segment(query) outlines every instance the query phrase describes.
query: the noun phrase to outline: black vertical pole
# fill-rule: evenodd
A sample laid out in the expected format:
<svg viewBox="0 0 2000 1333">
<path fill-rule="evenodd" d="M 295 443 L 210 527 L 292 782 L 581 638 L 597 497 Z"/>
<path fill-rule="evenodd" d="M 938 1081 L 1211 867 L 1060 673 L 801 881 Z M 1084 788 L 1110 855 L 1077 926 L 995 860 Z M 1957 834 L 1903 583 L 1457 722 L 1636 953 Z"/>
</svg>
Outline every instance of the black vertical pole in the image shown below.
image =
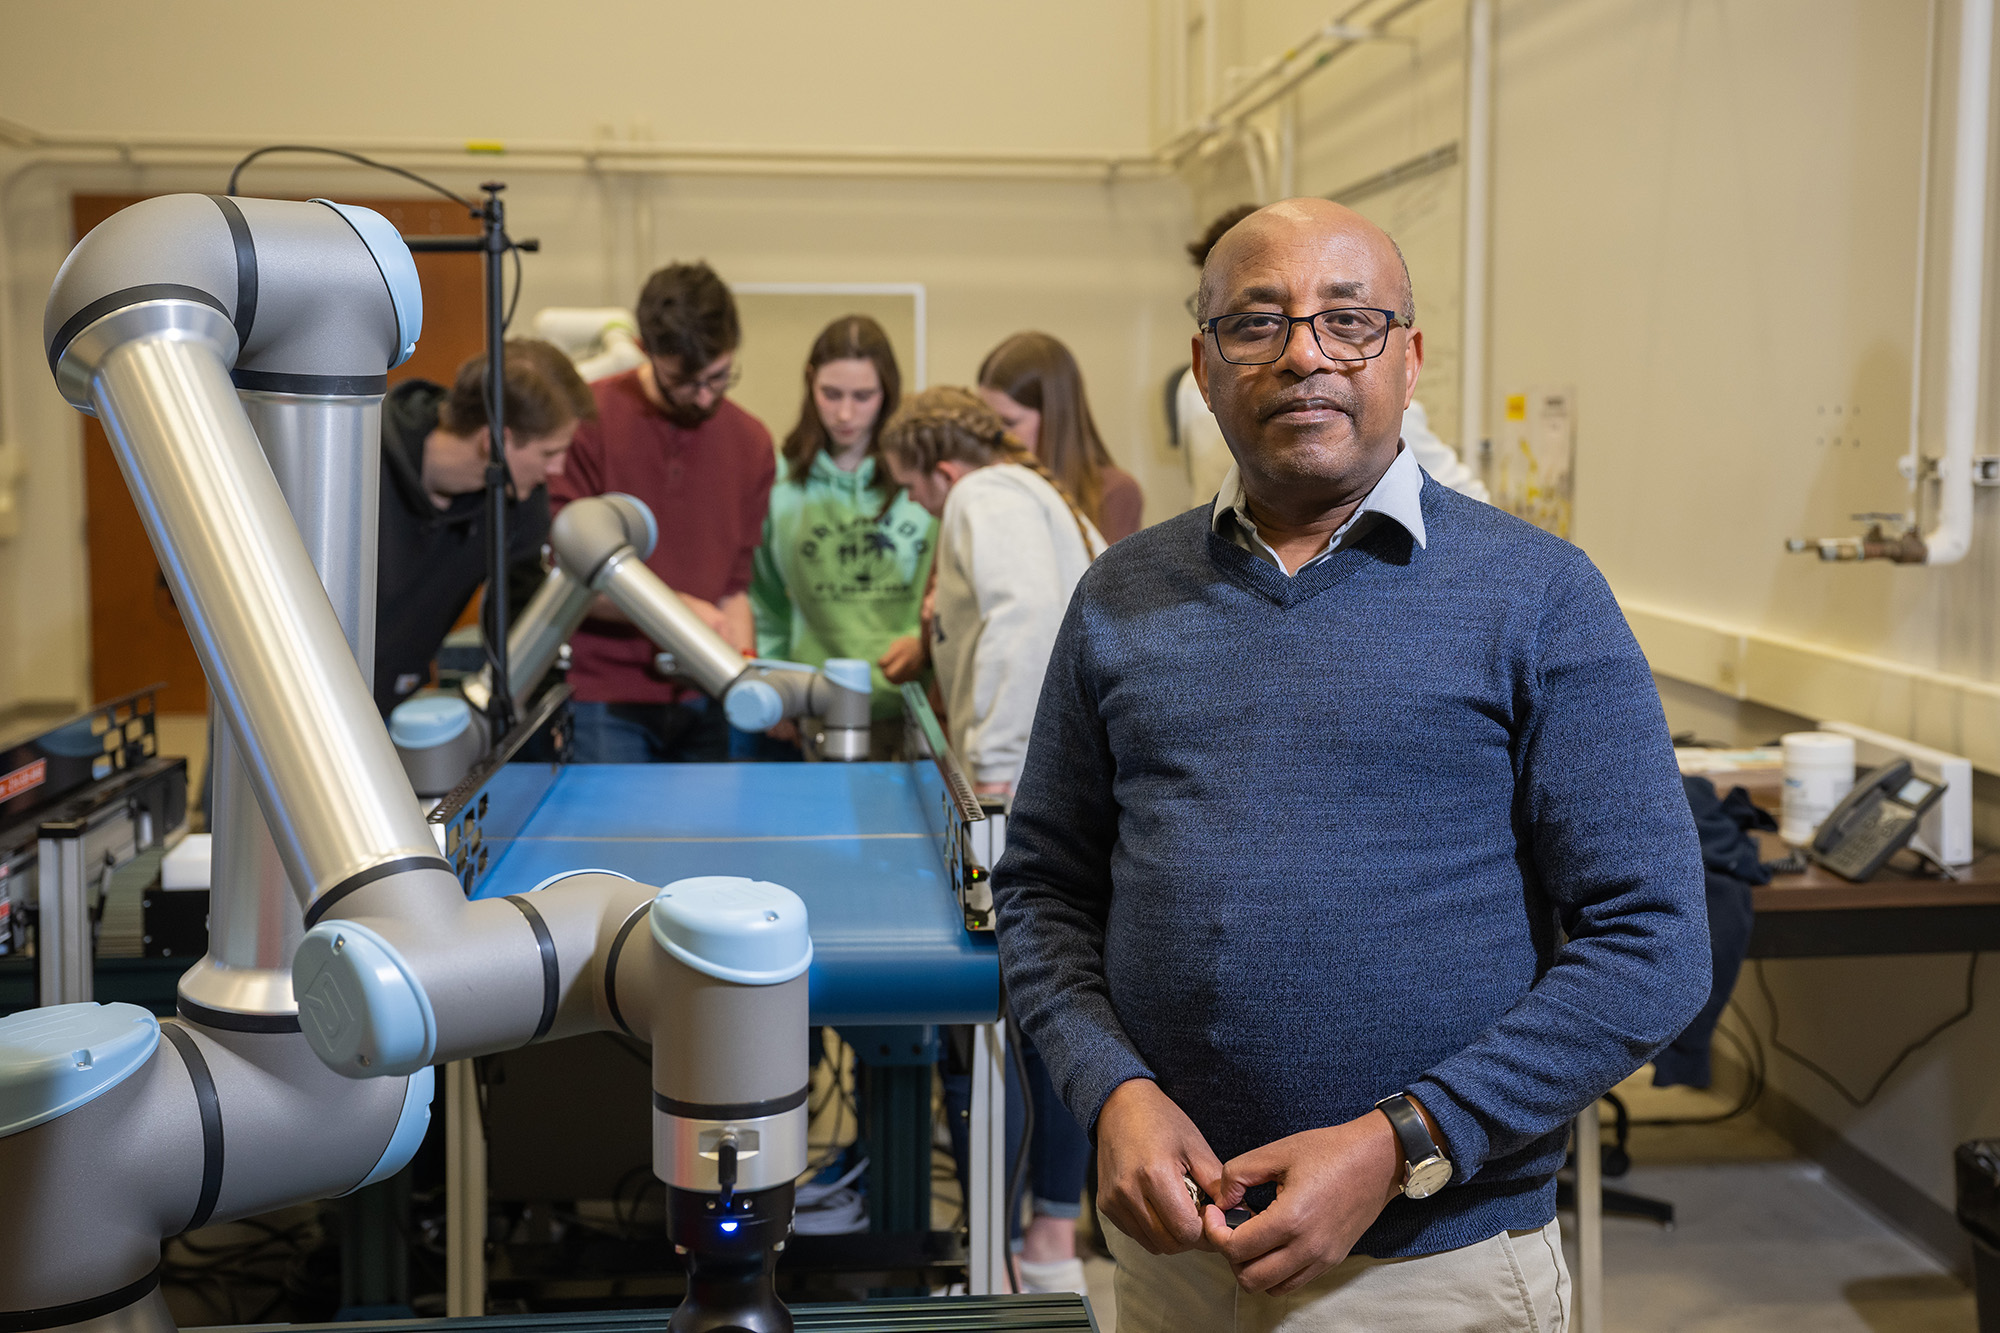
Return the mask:
<svg viewBox="0 0 2000 1333">
<path fill-rule="evenodd" d="M 488 710 L 495 739 L 510 730 L 514 720 L 507 656 L 508 613 L 507 596 L 508 546 L 506 528 L 507 465 L 505 455 L 503 263 L 508 246 L 504 206 L 499 197 L 505 184 L 487 181 L 482 187 L 487 197 L 483 208 L 489 440 L 489 459 L 485 476 L 485 506 L 487 537 L 487 580 L 482 619 L 486 653 L 492 679 Z"/>
</svg>

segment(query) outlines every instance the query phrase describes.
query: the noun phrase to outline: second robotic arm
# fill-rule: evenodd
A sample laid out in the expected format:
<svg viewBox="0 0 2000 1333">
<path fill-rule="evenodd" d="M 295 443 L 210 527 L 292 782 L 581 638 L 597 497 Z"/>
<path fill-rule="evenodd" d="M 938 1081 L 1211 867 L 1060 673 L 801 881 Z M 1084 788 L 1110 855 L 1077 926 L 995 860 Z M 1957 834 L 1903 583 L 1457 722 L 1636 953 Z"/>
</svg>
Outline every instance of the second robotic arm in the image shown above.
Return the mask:
<svg viewBox="0 0 2000 1333">
<path fill-rule="evenodd" d="M 658 537 L 651 509 L 632 496 L 615 493 L 572 501 L 556 517 L 551 536 L 556 562 L 508 635 L 508 662 L 515 708 L 522 712 L 567 640 L 582 626 L 597 595 L 606 596 L 674 664 L 673 669 L 722 703 L 730 724 L 757 733 L 788 719 L 817 718 L 822 726 L 814 739 L 823 758 L 848 761 L 865 760 L 869 755 L 871 675 L 867 662 L 831 658 L 819 671 L 802 664 L 744 659 L 644 563 Z M 472 677 L 463 688 L 464 700 L 448 695 L 421 696 L 399 705 L 389 720 L 392 739 L 419 795 L 444 796 L 492 747 L 483 716 L 492 688 L 490 668 Z"/>
<path fill-rule="evenodd" d="M 825 725 L 820 747 L 826 758 L 862 760 L 868 755 L 871 681 L 866 662 L 832 658 L 821 671 L 800 664 L 759 660 L 747 662 L 650 569 L 631 539 L 634 509 L 652 518 L 636 498 L 615 494 L 570 502 L 557 516 L 550 536 L 559 569 L 576 583 L 609 598 L 648 639 L 674 659 L 676 671 L 722 702 L 730 724 L 743 731 L 764 731 L 784 720 L 815 716 Z"/>
</svg>

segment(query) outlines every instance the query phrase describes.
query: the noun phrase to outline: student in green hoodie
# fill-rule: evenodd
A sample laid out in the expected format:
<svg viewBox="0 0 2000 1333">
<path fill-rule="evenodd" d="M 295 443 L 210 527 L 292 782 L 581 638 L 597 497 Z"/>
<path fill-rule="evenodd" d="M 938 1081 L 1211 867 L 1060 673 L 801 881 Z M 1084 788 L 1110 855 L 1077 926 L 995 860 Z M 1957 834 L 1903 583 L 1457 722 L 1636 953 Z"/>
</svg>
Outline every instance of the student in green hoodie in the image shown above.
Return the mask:
<svg viewBox="0 0 2000 1333">
<path fill-rule="evenodd" d="M 889 339 L 877 321 L 854 314 L 832 322 L 814 341 L 804 369 L 804 399 L 798 420 L 781 447 L 781 475 L 773 488 L 750 591 L 759 655 L 817 666 L 833 656 L 875 661 L 873 709 L 876 736 L 871 758 L 891 758 L 902 741 L 900 698 L 883 669 L 886 664 L 899 674 L 916 669 L 923 656 L 918 620 L 935 547 L 936 521 L 890 480 L 879 459 L 876 429 L 898 406 L 901 379 Z M 788 746 L 798 742 L 790 724 L 783 724 L 766 739 Z M 780 757 L 765 743 L 757 757 Z"/>
</svg>

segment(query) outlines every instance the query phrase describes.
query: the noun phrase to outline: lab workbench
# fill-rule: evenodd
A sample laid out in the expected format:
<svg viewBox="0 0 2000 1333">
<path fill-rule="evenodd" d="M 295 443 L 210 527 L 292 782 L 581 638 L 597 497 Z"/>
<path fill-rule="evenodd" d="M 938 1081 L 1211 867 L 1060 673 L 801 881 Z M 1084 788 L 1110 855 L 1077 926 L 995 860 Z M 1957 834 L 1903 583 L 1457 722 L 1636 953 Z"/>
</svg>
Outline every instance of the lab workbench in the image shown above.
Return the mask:
<svg viewBox="0 0 2000 1333">
<path fill-rule="evenodd" d="M 795 891 L 806 904 L 814 951 L 809 983 L 813 1023 L 878 1025 L 991 1022 L 997 1014 L 999 971 L 992 935 L 968 932 L 942 851 L 943 784 L 928 760 L 914 763 L 570 765 L 509 764 L 486 787 L 493 801 L 477 835 L 488 865 L 471 886 L 474 899 L 518 893 L 581 868 L 609 870 L 658 887 L 692 876 L 731 875 L 766 880 Z M 495 817 L 526 808 L 525 818 Z"/>
<path fill-rule="evenodd" d="M 990 932 L 971 929 L 960 888 L 968 880 L 966 807 L 971 790 L 944 765 L 927 758 L 904 763 L 568 765 L 533 762 L 497 763 L 477 773 L 433 815 L 444 850 L 472 899 L 523 893 L 578 870 L 611 871 L 655 887 L 702 874 L 765 879 L 795 891 L 806 904 L 814 951 L 809 983 L 811 1022 L 869 1031 L 926 1033 L 938 1024 L 972 1025 L 974 1033 L 966 1270 L 969 1290 L 979 1295 L 1004 1289 L 1005 1060 L 997 952 Z M 470 1061 L 446 1067 L 448 1309 L 454 1316 L 480 1313 L 485 1300 L 486 1149 L 478 1077 Z M 904 1227 L 928 1228 L 930 1064 L 905 1062 L 885 1078 L 921 1084 L 920 1172 L 905 1172 L 913 1200 L 898 1212 Z M 1035 1324 L 967 1324 L 971 1327 L 1043 1327 Z"/>
</svg>

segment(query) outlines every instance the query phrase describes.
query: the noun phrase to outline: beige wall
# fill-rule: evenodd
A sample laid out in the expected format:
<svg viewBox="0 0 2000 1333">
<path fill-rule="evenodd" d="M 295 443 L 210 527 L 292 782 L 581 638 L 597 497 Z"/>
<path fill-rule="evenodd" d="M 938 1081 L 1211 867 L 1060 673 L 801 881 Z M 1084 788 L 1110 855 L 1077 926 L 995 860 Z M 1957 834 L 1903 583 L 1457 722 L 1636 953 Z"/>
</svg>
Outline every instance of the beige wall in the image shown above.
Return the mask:
<svg viewBox="0 0 2000 1333">
<path fill-rule="evenodd" d="M 1851 512 L 1901 509 L 1905 492 L 1894 463 L 1907 444 L 1926 10 L 1917 0 L 1802 0 L 1723 3 L 1581 0 L 1503 5 L 1495 211 L 1494 383 L 1573 382 L 1579 397 L 1577 535 L 1625 601 L 1986 682 L 2000 681 L 2000 638 L 1992 601 L 2000 572 L 2000 495 L 1979 494 L 1973 552 L 1958 568 L 1832 567 L 1781 551 L 1784 537 L 1855 531 Z M 1950 1204 L 1950 1148 L 1963 1138 L 2000 1131 L 2000 1078 L 1990 1057 L 2000 1006 L 1989 1001 L 1968 1021 L 1909 1062 L 1870 1108 L 1854 1110 L 1814 1074 L 1774 1052 L 1771 1077 L 1789 1097 L 1944 1206 Z M 1963 958 L 1827 960 L 1768 965 L 1786 1041 L 1862 1088 L 1903 1048 L 1958 1006 Z M 1990 758 L 1997 738 L 1937 719 L 1923 732 L 1934 743 Z M 1941 364 L 1942 233 L 1933 231 L 1929 364 Z M 1936 451 L 1943 412 L 1936 376 L 1923 386 L 1923 439 Z M 1762 996 L 1746 983 L 1738 1001 L 1769 1032 Z M 1858 691 L 1826 710 L 1865 716 L 1873 701 Z M 1763 701 L 1781 706 L 1810 692 L 1775 683 Z M 1933 171 L 1933 219 L 1948 207 L 1943 171 Z M 1874 715 L 1908 735 L 1916 718 Z"/>
<path fill-rule="evenodd" d="M 1499 0 L 1489 430 L 1502 394 L 1536 384 L 1573 384 L 1578 406 L 1575 537 L 1610 578 L 1661 672 L 1670 720 L 1726 740 L 1759 741 L 1816 716 L 1847 716 L 2000 764 L 2000 727 L 1981 708 L 2000 678 L 2000 491 L 1978 492 L 1974 551 L 1958 568 L 1833 567 L 1782 552 L 1785 537 L 1857 532 L 1851 513 L 1904 507 L 1896 460 L 1907 446 L 1927 5 L 1920 0 Z M 1394 38 L 1340 57 L 1296 95 L 1296 190 L 1323 195 L 1462 135 L 1464 0 L 1425 0 L 1389 26 Z M 1775 1085 L 1940 1204 L 1950 1205 L 1950 1148 L 1963 1137 L 2000 1132 L 2000 1079 L 1991 1059 L 2000 1005 L 1987 1000 L 1971 1019 L 1912 1059 L 1871 1106 L 1858 1111 L 1801 1066 L 1772 1054 Z M 1786 1041 L 1861 1088 L 1962 999 L 1964 957 L 1773 963 L 1768 970 Z M 1419 391 L 1443 436 L 1455 444 L 1462 180 L 1454 167 L 1358 204 L 1405 242 L 1430 356 Z M 1955 39 L 1944 2 L 1933 184 L 1928 366 L 1922 401 L 1924 447 L 1940 447 L 1944 229 Z M 1222 70 L 1251 68 L 1323 22 L 1326 8 L 1309 0 L 1224 0 L 1217 33 Z M 1223 150 L 1189 173 L 1200 218 L 1248 196 L 1252 181 L 1240 151 Z M 2000 838 L 2000 780 L 1982 773 L 1976 794 L 1984 839 Z M 1766 1034 L 1770 1012 L 1748 979 L 1738 1000 Z M 1928 701 L 1912 693 L 1910 671 L 1944 680 Z M 1160 0 L 1161 13 L 1199 9 L 1191 0 Z M 1258 122 L 1280 137 L 1281 108 Z"/>
<path fill-rule="evenodd" d="M 132 0 L 80 0 L 55 6 L 8 0 L 0 9 L 0 114 L 45 130 L 118 134 L 254 134 L 311 141 L 350 139 L 650 140 L 695 145 L 1143 151 L 1148 145 L 1147 0 L 1024 0 L 941 5 L 915 0 L 873 0 L 847 5 L 771 0 L 752 5 L 616 0 L 570 5 L 504 0 L 352 0 L 334 7 L 193 0 L 164 6 Z"/>
<path fill-rule="evenodd" d="M 611 4 L 573 11 L 531 4 L 348 5 L 331 24 L 324 9 L 236 4 L 5 6 L 0 21 L 0 116 L 48 133 L 347 143 L 477 137 L 545 141 L 609 137 L 750 148 L 922 148 L 942 154 L 1106 154 L 1145 148 L 1149 89 L 1144 0 L 1075 7 L 1037 1 L 947 7 L 879 0 L 845 9 L 799 3 L 748 7 Z M 930 382 L 965 380 L 1000 337 L 1038 327 L 1069 341 L 1083 365 L 1109 448 L 1143 483 L 1153 519 L 1184 507 L 1186 484 L 1164 437 L 1159 383 L 1185 352 L 1180 247 L 1191 224 L 1185 187 L 1164 175 L 1128 182 L 971 179 L 981 164 L 920 178 L 793 174 L 602 174 L 545 160 L 515 164 L 479 158 L 438 173 L 460 191 L 491 175 L 509 180 L 512 228 L 544 243 L 527 261 L 522 323 L 543 305 L 629 303 L 653 266 L 700 256 L 737 282 L 919 282 L 928 288 Z M 232 154 L 200 149 L 202 166 L 84 166 L 0 153 L 0 249 L 11 310 L 1 330 L 0 420 L 24 453 L 23 533 L 0 549 L 0 706 L 25 698 L 82 698 L 88 686 L 79 422 L 55 395 L 40 350 L 40 306 L 70 241 L 68 197 L 73 191 L 220 190 Z M 291 158 L 245 179 L 272 193 L 396 194 L 394 178 Z M 140 160 L 157 165 L 176 155 L 154 146 Z M 551 21 L 565 12 L 589 13 L 590 23 Z"/>
</svg>

